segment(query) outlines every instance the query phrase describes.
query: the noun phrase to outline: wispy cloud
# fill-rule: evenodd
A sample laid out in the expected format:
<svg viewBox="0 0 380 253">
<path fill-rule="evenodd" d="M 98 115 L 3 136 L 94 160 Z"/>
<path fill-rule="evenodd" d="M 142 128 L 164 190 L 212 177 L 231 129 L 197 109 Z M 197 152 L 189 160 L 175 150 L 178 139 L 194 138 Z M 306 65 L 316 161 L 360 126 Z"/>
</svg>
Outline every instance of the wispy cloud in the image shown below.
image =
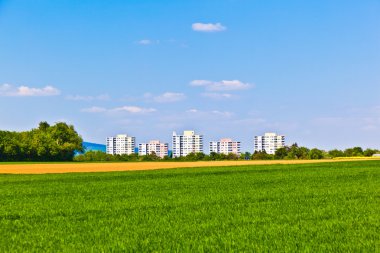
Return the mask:
<svg viewBox="0 0 380 253">
<path fill-rule="evenodd" d="M 205 118 L 212 116 L 217 116 L 225 118 L 229 118 L 229 117 L 233 116 L 233 114 L 232 112 L 224 111 L 215 110 L 209 111 L 204 111 L 193 108 L 188 110 L 187 109 L 186 113 L 195 115 L 195 114 L 200 116 L 207 117 Z"/>
<path fill-rule="evenodd" d="M 80 111 L 82 112 L 91 113 L 98 113 L 111 112 L 109 113 L 116 112 L 125 112 L 133 114 L 142 114 L 151 113 L 157 111 L 156 109 L 152 108 L 147 108 L 135 106 L 127 106 L 117 107 L 109 109 L 102 107 L 92 106 L 94 107 L 84 108 Z"/>
<path fill-rule="evenodd" d="M 118 112 L 126 112 L 134 114 L 142 114 L 149 113 L 157 111 L 156 109 L 152 108 L 146 108 L 135 106 L 121 106 L 123 107 L 119 107 L 112 109 L 111 110 L 111 111 Z"/>
<path fill-rule="evenodd" d="M 153 101 L 159 103 L 169 103 L 181 101 L 185 99 L 186 99 L 186 95 L 184 93 L 166 92 L 164 93 L 156 96 L 149 93 L 144 94 L 144 98 L 148 100 Z"/>
<path fill-rule="evenodd" d="M 0 96 L 12 96 L 16 97 L 45 96 L 55 96 L 60 94 L 60 90 L 52 86 L 46 86 L 42 88 L 36 88 L 25 86 L 20 86 L 16 87 L 13 85 L 8 84 L 4 84 L 0 86 Z"/>
<path fill-rule="evenodd" d="M 156 44 L 159 44 L 159 41 L 157 40 L 144 39 L 137 41 L 137 44 L 145 46 Z"/>
<path fill-rule="evenodd" d="M 233 116 L 233 113 L 232 112 L 224 111 L 212 110 L 214 111 L 211 111 L 212 114 L 221 116 L 225 117 L 229 117 Z"/>
<path fill-rule="evenodd" d="M 82 112 L 91 113 L 99 113 L 106 112 L 107 110 L 106 108 L 93 106 L 93 107 L 88 108 L 84 108 L 80 111 Z"/>
<path fill-rule="evenodd" d="M 218 32 L 225 31 L 227 28 L 220 23 L 194 23 L 192 24 L 192 28 L 194 31 L 201 32 Z"/>
<path fill-rule="evenodd" d="M 199 110 L 192 108 L 194 109 L 190 109 L 185 112 L 189 113 L 195 113 L 199 112 Z"/>
<path fill-rule="evenodd" d="M 211 91 L 228 91 L 241 90 L 245 90 L 250 88 L 254 85 L 251 84 L 242 82 L 238 80 L 223 80 L 218 82 L 207 80 L 194 80 L 190 82 L 191 87 L 192 86 L 205 87 L 206 90 Z"/>
<path fill-rule="evenodd" d="M 230 99 L 236 96 L 232 95 L 234 94 L 224 93 L 218 93 L 214 92 L 210 92 L 208 93 L 204 93 L 200 94 L 204 97 L 207 97 L 213 99 L 219 99 L 217 100 L 224 99 Z"/>
<path fill-rule="evenodd" d="M 105 94 L 102 94 L 97 96 L 93 96 L 75 95 L 69 95 L 65 98 L 68 100 L 79 101 L 85 101 L 102 100 L 108 100 L 110 99 L 109 95 Z"/>
</svg>

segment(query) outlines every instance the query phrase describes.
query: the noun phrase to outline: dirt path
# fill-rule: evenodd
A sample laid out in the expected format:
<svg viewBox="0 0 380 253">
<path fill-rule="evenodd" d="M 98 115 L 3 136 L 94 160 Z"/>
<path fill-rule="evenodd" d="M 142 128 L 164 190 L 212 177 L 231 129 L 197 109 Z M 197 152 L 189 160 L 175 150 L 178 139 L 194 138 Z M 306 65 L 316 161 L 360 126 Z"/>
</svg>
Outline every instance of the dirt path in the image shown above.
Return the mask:
<svg viewBox="0 0 380 253">
<path fill-rule="evenodd" d="M 216 161 L 184 162 L 135 162 L 113 163 L 60 163 L 56 164 L 52 163 L 30 164 L 0 164 L 0 174 L 39 174 L 62 173 L 95 172 L 127 171 L 166 169 L 177 168 L 199 167 L 222 166 L 254 165 L 273 164 L 304 164 L 313 163 L 330 162 L 349 161 L 353 161 L 353 159 L 341 159 L 339 160 L 290 160 L 268 161 Z"/>
</svg>

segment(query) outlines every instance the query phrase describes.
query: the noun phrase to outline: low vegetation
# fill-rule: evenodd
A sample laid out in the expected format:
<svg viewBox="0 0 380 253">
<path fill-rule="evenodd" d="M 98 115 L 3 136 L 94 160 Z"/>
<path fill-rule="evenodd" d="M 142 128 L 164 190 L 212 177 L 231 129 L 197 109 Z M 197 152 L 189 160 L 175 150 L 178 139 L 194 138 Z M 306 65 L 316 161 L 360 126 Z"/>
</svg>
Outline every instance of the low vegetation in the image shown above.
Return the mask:
<svg viewBox="0 0 380 253">
<path fill-rule="evenodd" d="M 311 159 L 326 159 L 340 157 L 370 157 L 374 154 L 380 152 L 380 151 L 373 149 L 368 149 L 364 150 L 359 147 L 350 148 L 343 151 L 334 149 L 328 152 L 314 148 L 312 150 L 305 147 L 300 147 L 296 144 L 278 149 L 274 155 L 267 154 L 266 152 L 256 152 L 252 154 L 247 151 L 239 156 L 233 153 L 227 154 L 218 154 L 213 152 L 209 154 L 199 153 L 191 153 L 184 157 L 178 157 L 174 158 L 167 156 L 162 159 L 153 153 L 149 155 L 141 156 L 137 154 L 126 155 L 112 155 L 99 151 L 89 151 L 83 154 L 74 157 L 74 160 L 80 162 L 103 161 L 130 161 L 134 162 L 139 161 L 210 161 L 237 160 L 295 160 L 304 159 L 302 160 Z"/>
<path fill-rule="evenodd" d="M 292 165 L 275 165 L 199 168 L 153 171 L 75 174 L 27 175 L 0 175 L 0 252 L 7 252 L 101 252 L 124 251 L 132 252 L 167 251 L 189 252 L 198 251 L 219 252 L 223 251 L 350 252 L 374 252 L 379 249 L 380 237 L 380 161 L 345 162 Z"/>
</svg>

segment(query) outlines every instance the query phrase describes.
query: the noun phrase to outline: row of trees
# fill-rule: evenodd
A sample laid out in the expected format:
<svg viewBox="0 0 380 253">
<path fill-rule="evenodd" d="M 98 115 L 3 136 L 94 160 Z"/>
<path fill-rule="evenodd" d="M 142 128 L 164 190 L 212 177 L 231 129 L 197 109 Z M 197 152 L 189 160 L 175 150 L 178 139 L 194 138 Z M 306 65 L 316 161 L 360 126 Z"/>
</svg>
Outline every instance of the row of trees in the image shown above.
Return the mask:
<svg viewBox="0 0 380 253">
<path fill-rule="evenodd" d="M 178 157 L 174 158 L 167 156 L 161 159 L 153 153 L 149 155 L 141 156 L 137 154 L 125 155 L 110 155 L 100 151 L 90 151 L 84 154 L 76 156 L 73 160 L 78 161 L 156 161 L 160 160 L 167 161 L 207 161 L 230 160 L 269 160 L 314 159 L 323 159 L 341 157 L 369 157 L 380 152 L 379 150 L 369 149 L 364 150 L 360 147 L 356 147 L 344 150 L 339 150 L 335 149 L 330 151 L 326 151 L 314 148 L 310 149 L 293 144 L 293 145 L 278 149 L 274 155 L 267 154 L 266 152 L 256 152 L 252 154 L 248 152 L 243 153 L 239 156 L 233 153 L 227 154 L 218 154 L 213 152 L 209 154 L 199 153 L 191 153 L 184 157 Z"/>
<path fill-rule="evenodd" d="M 247 159 L 250 159 L 251 154 L 247 152 L 246 154 L 242 154 L 241 156 L 231 153 L 227 155 L 223 154 L 218 154 L 213 152 L 209 155 L 202 153 L 191 153 L 184 157 L 176 157 L 174 158 L 170 156 L 166 156 L 162 158 L 158 156 L 154 153 L 148 155 L 140 156 L 138 154 L 122 155 L 113 155 L 107 154 L 101 151 L 89 151 L 85 153 L 74 157 L 74 161 L 82 162 L 83 161 L 160 161 L 158 160 L 166 161 L 200 161 L 223 160 L 237 160 L 242 159 L 242 160 L 246 159 L 244 155 L 247 155 Z"/>
<path fill-rule="evenodd" d="M 113 156 L 99 151 L 91 151 L 75 156 L 75 152 L 84 152 L 83 146 L 83 141 L 72 125 L 61 122 L 51 126 L 46 122 L 41 122 L 38 128 L 23 132 L 0 131 L 0 161 L 104 161 L 156 161 L 160 160 L 173 161 L 201 161 L 224 160 L 263 160 L 286 159 L 318 159 L 342 157 L 356 157 L 365 156 L 369 157 L 376 153 L 380 153 L 380 150 L 370 149 L 363 150 L 360 146 L 343 150 L 336 149 L 328 151 L 317 149 L 309 149 L 305 147 L 301 147 L 296 144 L 278 149 L 273 156 L 264 152 L 256 152 L 252 154 L 247 151 L 239 156 L 233 153 L 227 154 L 222 154 L 212 153 L 208 154 L 200 153 L 192 153 L 184 157 L 173 158 L 168 156 L 162 159 L 154 154 L 143 156 L 137 154 L 127 155 L 117 155 Z"/>
<path fill-rule="evenodd" d="M 340 150 L 336 149 L 328 151 L 321 150 L 316 148 L 310 149 L 304 147 L 300 147 L 296 144 L 292 144 L 294 145 L 284 147 L 277 150 L 273 158 L 276 159 L 324 159 L 328 158 L 347 157 L 370 157 L 377 153 L 379 153 L 380 151 L 375 149 L 368 149 L 364 150 L 360 147 L 349 148 L 344 150 Z"/>
<path fill-rule="evenodd" d="M 20 132 L 0 131 L 0 161 L 72 161 L 76 151 L 83 152 L 82 139 L 75 130 L 73 126 L 62 122 L 57 123 L 51 126 L 46 122 L 41 122 L 38 128 L 28 131 Z"/>
</svg>

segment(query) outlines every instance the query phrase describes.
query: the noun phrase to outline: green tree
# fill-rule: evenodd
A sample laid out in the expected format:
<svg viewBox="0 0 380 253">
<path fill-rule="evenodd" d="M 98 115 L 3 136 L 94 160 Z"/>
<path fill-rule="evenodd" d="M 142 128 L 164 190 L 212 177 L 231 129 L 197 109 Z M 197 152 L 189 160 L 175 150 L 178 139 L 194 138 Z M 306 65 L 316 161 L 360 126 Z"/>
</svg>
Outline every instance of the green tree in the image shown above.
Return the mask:
<svg viewBox="0 0 380 253">
<path fill-rule="evenodd" d="M 310 150 L 309 155 L 309 159 L 322 159 L 324 158 L 324 154 L 323 151 L 316 148 L 314 148 Z"/>
<path fill-rule="evenodd" d="M 152 154 L 145 155 L 140 157 L 140 160 L 143 161 L 156 161 L 162 159 L 158 156 L 157 156 L 155 152 L 150 153 Z"/>
<path fill-rule="evenodd" d="M 251 158 L 251 153 L 249 152 L 244 152 L 246 153 L 242 153 L 240 156 L 240 159 L 243 160 L 250 160 Z"/>
<path fill-rule="evenodd" d="M 289 148 L 288 152 L 288 156 L 287 154 L 286 159 L 308 159 L 309 149 L 305 147 L 299 147 L 296 142 Z"/>
<path fill-rule="evenodd" d="M 198 161 L 204 160 L 206 156 L 203 152 L 198 152 L 196 153 L 195 154 L 195 160 Z"/>
<path fill-rule="evenodd" d="M 352 147 L 354 148 L 349 148 L 344 151 L 345 155 L 345 156 L 350 157 L 357 157 L 365 155 L 363 153 L 363 149 L 360 147 Z"/>
<path fill-rule="evenodd" d="M 345 157 L 345 153 L 343 151 L 336 149 L 332 149 L 334 150 L 330 150 L 328 153 L 328 155 L 332 158 L 341 157 Z"/>
<path fill-rule="evenodd" d="M 184 160 L 189 161 L 195 161 L 196 160 L 196 156 L 194 152 L 193 152 L 191 153 L 190 153 L 183 158 Z"/>
<path fill-rule="evenodd" d="M 41 122 L 39 124 L 38 130 L 43 131 L 41 132 L 45 132 L 49 129 L 50 125 L 45 121 Z"/>
<path fill-rule="evenodd" d="M 0 131 L 0 161 L 65 161 L 72 160 L 76 151 L 83 151 L 82 143 L 82 139 L 75 130 L 73 126 L 62 122 L 56 124 L 51 126 L 46 122 L 41 122 L 38 128 L 23 132 L 18 132 Z"/>
<path fill-rule="evenodd" d="M 230 160 L 238 160 L 239 158 L 240 157 L 236 154 L 234 153 L 230 153 L 227 155 L 227 159 Z"/>
<path fill-rule="evenodd" d="M 288 155 L 289 151 L 289 147 L 284 147 L 277 149 L 274 156 L 275 159 L 285 159 Z"/>
<path fill-rule="evenodd" d="M 210 160 L 220 160 L 220 158 L 219 154 L 215 152 L 211 152 L 209 156 L 210 158 Z"/>
<path fill-rule="evenodd" d="M 271 160 L 275 157 L 273 155 L 267 154 L 265 150 L 263 151 L 255 151 L 251 158 L 253 160 Z"/>
<path fill-rule="evenodd" d="M 370 157 L 379 152 L 379 151 L 375 149 L 371 149 L 367 148 L 369 149 L 364 150 L 363 155 L 367 157 Z"/>
</svg>

